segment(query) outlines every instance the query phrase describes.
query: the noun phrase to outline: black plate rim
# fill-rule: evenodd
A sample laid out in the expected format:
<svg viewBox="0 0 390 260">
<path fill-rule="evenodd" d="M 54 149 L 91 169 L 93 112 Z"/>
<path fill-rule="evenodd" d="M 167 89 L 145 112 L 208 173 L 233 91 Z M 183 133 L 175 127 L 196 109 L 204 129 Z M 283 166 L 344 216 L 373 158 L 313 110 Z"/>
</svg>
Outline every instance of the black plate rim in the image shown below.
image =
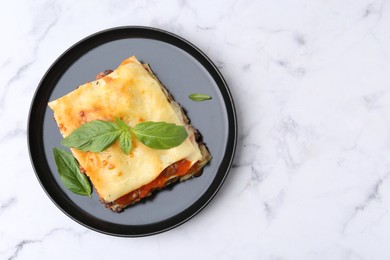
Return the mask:
<svg viewBox="0 0 390 260">
<path fill-rule="evenodd" d="M 122 237 L 138 237 L 154 235 L 170 230 L 184 223 L 192 218 L 208 205 L 220 189 L 224 182 L 229 172 L 232 165 L 236 149 L 237 139 L 237 123 L 236 112 L 233 99 L 227 83 L 218 69 L 212 61 L 201 50 L 191 43 L 178 35 L 172 33 L 158 28 L 143 26 L 121 26 L 99 31 L 84 38 L 74 44 L 61 54 L 52 64 L 47 70 L 38 85 L 31 102 L 28 118 L 27 127 L 28 131 L 27 140 L 30 160 L 36 176 L 42 188 L 51 200 L 63 213 L 76 222 L 94 231 L 108 235 Z M 130 38 L 140 38 L 133 35 L 142 35 L 146 38 L 162 40 L 166 37 L 175 42 L 175 45 L 192 56 L 197 55 L 197 59 L 203 66 L 205 62 L 212 70 L 206 69 L 217 83 L 219 89 L 223 97 L 228 116 L 228 122 L 229 128 L 227 145 L 224 157 L 215 178 L 205 193 L 193 204 L 189 207 L 183 210 L 183 215 L 179 217 L 175 216 L 155 224 L 137 226 L 133 225 L 125 225 L 110 223 L 114 226 L 112 229 L 102 228 L 99 222 L 103 221 L 84 212 L 77 212 L 77 209 L 66 207 L 63 205 L 74 206 L 74 203 L 67 199 L 60 200 L 54 195 L 61 190 L 54 187 L 46 187 L 43 175 L 47 172 L 41 173 L 43 169 L 49 169 L 47 161 L 39 162 L 36 150 L 37 144 L 43 149 L 43 138 L 39 141 L 40 128 L 36 130 L 35 112 L 38 108 L 43 109 L 39 103 L 39 97 L 44 90 L 46 82 L 58 65 L 62 63 L 66 63 L 67 56 L 71 55 L 75 50 L 82 51 L 85 44 L 89 44 L 89 49 L 93 48 L 90 42 L 99 37 L 103 37 L 112 33 L 121 39 Z M 109 42 L 116 39 L 111 39 L 104 42 Z M 199 61 L 200 57 L 204 62 Z"/>
</svg>

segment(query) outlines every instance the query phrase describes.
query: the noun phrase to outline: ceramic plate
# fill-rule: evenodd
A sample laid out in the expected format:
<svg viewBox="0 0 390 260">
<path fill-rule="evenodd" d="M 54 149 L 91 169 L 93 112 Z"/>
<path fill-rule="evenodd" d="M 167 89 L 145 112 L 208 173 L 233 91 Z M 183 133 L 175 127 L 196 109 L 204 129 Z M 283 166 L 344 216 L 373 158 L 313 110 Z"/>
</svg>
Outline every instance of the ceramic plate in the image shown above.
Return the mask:
<svg viewBox="0 0 390 260">
<path fill-rule="evenodd" d="M 209 58 L 191 43 L 173 34 L 159 29 L 144 27 L 119 27 L 99 32 L 80 41 L 70 48 L 56 60 L 41 80 L 31 104 L 28 127 L 28 140 L 31 160 L 38 179 L 46 193 L 57 206 L 72 219 L 89 228 L 110 235 L 131 237 L 151 235 L 171 229 L 190 219 L 206 206 L 218 191 L 227 175 L 232 163 L 236 144 L 237 126 L 233 101 L 227 85 L 219 71 Z M 68 191 L 61 183 L 52 153 L 53 147 L 68 149 L 60 145 L 62 138 L 53 117 L 53 112 L 48 108 L 47 103 L 68 93 L 86 82 L 94 80 L 96 74 L 107 69 L 114 69 L 126 58 L 133 55 L 143 62 L 150 64 L 156 75 L 185 110 L 193 125 L 199 130 L 214 159 L 205 167 L 202 176 L 169 186 L 138 203 L 125 209 L 123 213 L 116 213 L 104 208 L 94 191 L 92 198 L 76 195 Z M 212 100 L 201 102 L 194 102 L 187 97 L 192 93 L 205 93 L 212 96 Z"/>
</svg>

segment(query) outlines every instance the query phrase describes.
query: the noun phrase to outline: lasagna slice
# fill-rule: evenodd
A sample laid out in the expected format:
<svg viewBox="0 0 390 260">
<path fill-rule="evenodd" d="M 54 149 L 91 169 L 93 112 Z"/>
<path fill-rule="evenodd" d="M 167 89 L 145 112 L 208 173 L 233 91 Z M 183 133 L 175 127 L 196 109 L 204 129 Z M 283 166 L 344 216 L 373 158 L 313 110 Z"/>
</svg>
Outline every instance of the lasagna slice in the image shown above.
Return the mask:
<svg viewBox="0 0 390 260">
<path fill-rule="evenodd" d="M 97 80 L 82 85 L 73 91 L 49 103 L 49 107 L 54 111 L 54 116 L 61 133 L 65 137 L 69 135 L 83 124 L 94 120 L 115 121 L 116 116 L 133 128 L 138 123 L 149 121 L 173 123 L 184 126 L 188 134 L 188 138 L 179 146 L 166 150 L 151 149 L 133 137 L 130 154 L 124 154 L 117 142 L 102 152 L 85 152 L 72 148 L 71 151 L 80 164 L 81 171 L 85 173 L 90 179 L 103 204 L 114 211 L 119 212 L 129 205 L 133 204 L 150 195 L 154 190 L 158 190 L 173 182 L 185 180 L 193 176 L 201 175 L 202 167 L 212 158 L 196 129 L 190 125 L 188 119 L 180 106 L 159 81 L 147 64 L 141 64 L 134 56 L 124 60 L 114 71 L 107 71 L 97 76 Z"/>
</svg>

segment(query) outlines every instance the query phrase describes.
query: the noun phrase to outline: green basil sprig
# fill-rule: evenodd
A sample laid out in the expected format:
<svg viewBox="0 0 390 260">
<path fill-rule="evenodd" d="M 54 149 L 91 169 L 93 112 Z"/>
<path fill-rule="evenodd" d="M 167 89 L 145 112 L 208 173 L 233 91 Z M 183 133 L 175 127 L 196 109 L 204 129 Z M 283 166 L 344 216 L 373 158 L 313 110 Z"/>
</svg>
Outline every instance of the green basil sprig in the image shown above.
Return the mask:
<svg viewBox="0 0 390 260">
<path fill-rule="evenodd" d="M 54 157 L 61 180 L 65 187 L 71 191 L 77 194 L 85 196 L 91 196 L 92 190 L 91 185 L 88 179 L 85 174 L 80 171 L 78 161 L 72 156 L 74 155 L 54 147 L 53 151 Z"/>
<path fill-rule="evenodd" d="M 191 100 L 199 102 L 212 99 L 212 97 L 206 94 L 197 94 L 193 93 L 195 94 L 190 94 L 189 97 Z"/>
<path fill-rule="evenodd" d="M 74 131 L 61 142 L 62 145 L 71 148 L 75 148 L 82 151 L 100 152 L 106 149 L 119 139 L 119 144 L 122 150 L 125 154 L 129 154 L 131 147 L 132 132 L 138 140 L 145 145 L 154 149 L 169 149 L 180 145 L 188 136 L 188 135 L 184 127 L 169 123 L 161 122 L 145 122 L 137 124 L 134 128 L 131 128 L 118 118 L 116 118 L 116 122 L 108 122 L 99 120 L 95 120 L 84 124 Z"/>
<path fill-rule="evenodd" d="M 68 136 L 62 140 L 61 144 L 69 148 L 75 148 L 82 151 L 101 152 L 108 148 L 118 139 L 121 150 L 126 154 L 129 154 L 132 144 L 132 132 L 138 140 L 147 146 L 156 149 L 169 149 L 180 145 L 188 136 L 185 127 L 163 122 L 146 122 L 137 124 L 133 129 L 116 117 L 116 122 L 108 122 L 100 120 L 95 120 L 82 125 Z M 61 180 L 65 186 L 71 191 L 79 195 L 90 196 L 92 191 L 91 185 L 86 175 L 81 172 L 77 161 L 73 155 L 57 148 L 53 148 L 54 157 Z"/>
</svg>

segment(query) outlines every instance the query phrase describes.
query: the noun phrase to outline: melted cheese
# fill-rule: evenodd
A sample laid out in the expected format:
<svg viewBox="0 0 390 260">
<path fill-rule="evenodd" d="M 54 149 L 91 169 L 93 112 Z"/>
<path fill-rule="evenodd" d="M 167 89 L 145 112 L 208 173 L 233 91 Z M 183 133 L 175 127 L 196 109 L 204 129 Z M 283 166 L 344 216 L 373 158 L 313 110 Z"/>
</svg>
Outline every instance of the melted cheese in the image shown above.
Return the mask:
<svg viewBox="0 0 390 260">
<path fill-rule="evenodd" d="M 148 121 L 175 123 L 186 127 L 189 136 L 180 146 L 166 150 L 158 150 L 147 147 L 133 137 L 130 155 L 124 155 L 117 142 L 101 153 L 83 152 L 76 149 L 71 149 L 80 166 L 84 168 L 100 197 L 106 202 L 111 202 L 128 193 L 155 180 L 165 168 L 173 163 L 183 159 L 190 161 L 191 165 L 201 159 L 202 155 L 194 136 L 192 128 L 186 125 L 176 103 L 170 103 L 159 83 L 148 73 L 140 62 L 133 56 L 123 61 L 119 67 L 110 74 L 98 80 L 84 84 L 68 94 L 49 103 L 49 107 L 54 111 L 54 117 L 63 136 L 66 137 L 83 124 L 93 120 L 115 121 L 115 117 L 119 117 L 131 127 L 141 122 Z"/>
</svg>

